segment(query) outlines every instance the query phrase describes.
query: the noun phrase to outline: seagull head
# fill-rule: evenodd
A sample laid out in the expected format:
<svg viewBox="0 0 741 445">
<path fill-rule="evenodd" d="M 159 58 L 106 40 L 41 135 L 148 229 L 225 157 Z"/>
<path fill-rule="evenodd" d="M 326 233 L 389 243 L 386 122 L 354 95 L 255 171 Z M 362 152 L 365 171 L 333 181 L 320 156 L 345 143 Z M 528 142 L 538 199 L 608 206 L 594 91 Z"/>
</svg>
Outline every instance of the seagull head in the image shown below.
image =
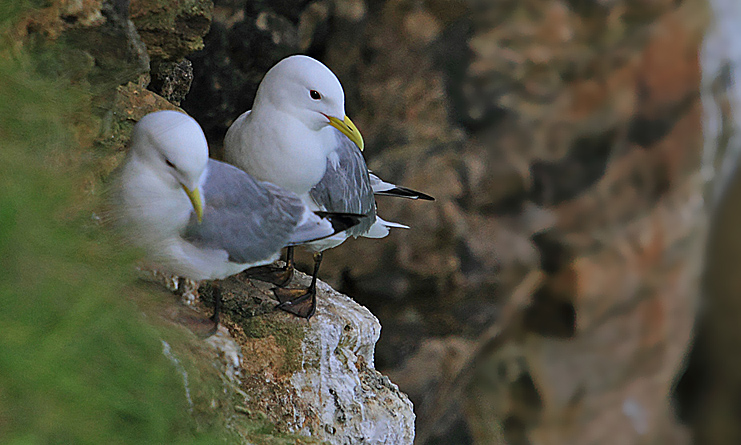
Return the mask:
<svg viewBox="0 0 741 445">
<path fill-rule="evenodd" d="M 313 130 L 318 131 L 328 126 L 335 127 L 363 150 L 364 142 L 361 134 L 350 118 L 345 115 L 345 98 L 343 88 L 334 73 L 322 63 L 308 56 L 295 55 L 283 59 L 270 69 L 259 86 L 253 111 L 257 111 L 263 101 L 269 102 L 273 107 L 294 117 Z"/>
<path fill-rule="evenodd" d="M 184 113 L 168 110 L 163 110 L 146 115 L 135 125 L 131 138 L 131 149 L 165 184 L 174 189 L 182 189 L 190 199 L 199 222 L 203 219 L 203 202 L 200 189 L 204 178 L 209 156 L 207 141 L 199 124 L 192 118 Z"/>
</svg>

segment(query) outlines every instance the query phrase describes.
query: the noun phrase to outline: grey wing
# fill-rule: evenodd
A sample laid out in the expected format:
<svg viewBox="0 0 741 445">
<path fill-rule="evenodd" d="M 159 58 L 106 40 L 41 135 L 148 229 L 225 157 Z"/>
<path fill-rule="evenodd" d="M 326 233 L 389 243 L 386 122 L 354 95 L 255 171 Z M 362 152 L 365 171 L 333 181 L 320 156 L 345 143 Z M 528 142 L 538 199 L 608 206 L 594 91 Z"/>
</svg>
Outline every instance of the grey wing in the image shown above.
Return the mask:
<svg viewBox="0 0 741 445">
<path fill-rule="evenodd" d="M 348 215 L 335 213 L 320 215 L 309 209 L 297 195 L 287 190 L 268 182 L 259 182 L 262 186 L 280 200 L 289 200 L 299 202 L 303 210 L 303 213 L 295 225 L 286 243 L 286 246 L 294 246 L 303 244 L 325 238 L 345 229 L 349 226 L 355 225 L 358 221 L 357 217 Z"/>
<path fill-rule="evenodd" d="M 312 199 L 324 210 L 331 212 L 337 212 L 361 214 L 367 216 L 358 224 L 345 232 L 356 237 L 368 231 L 376 220 L 376 207 L 367 166 L 361 152 L 354 143 L 341 133 L 335 130 L 338 147 L 335 153 L 328 159 L 326 172 L 322 180 L 308 192 Z"/>
<path fill-rule="evenodd" d="M 209 160 L 208 175 L 202 188 L 205 205 L 202 223 L 198 223 L 193 215 L 184 235 L 185 239 L 198 246 L 226 250 L 231 261 L 238 263 L 253 263 L 269 259 L 288 243 L 294 229 L 304 214 L 305 206 L 297 196 L 287 193 L 277 194 L 239 169 L 219 161 Z"/>
</svg>

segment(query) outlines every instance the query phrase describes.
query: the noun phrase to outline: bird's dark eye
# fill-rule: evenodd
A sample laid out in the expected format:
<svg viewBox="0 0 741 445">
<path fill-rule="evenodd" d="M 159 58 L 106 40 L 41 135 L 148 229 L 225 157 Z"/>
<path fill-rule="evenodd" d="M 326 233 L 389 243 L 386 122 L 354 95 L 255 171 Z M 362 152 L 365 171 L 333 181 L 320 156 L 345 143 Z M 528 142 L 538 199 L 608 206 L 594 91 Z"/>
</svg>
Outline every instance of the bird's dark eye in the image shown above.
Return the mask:
<svg viewBox="0 0 741 445">
<path fill-rule="evenodd" d="M 310 97 L 315 100 L 320 100 L 322 96 L 321 95 L 318 91 L 314 90 L 310 90 Z"/>
<path fill-rule="evenodd" d="M 175 166 L 169 159 L 165 159 L 166 165 L 174 169 L 175 167 Z"/>
</svg>

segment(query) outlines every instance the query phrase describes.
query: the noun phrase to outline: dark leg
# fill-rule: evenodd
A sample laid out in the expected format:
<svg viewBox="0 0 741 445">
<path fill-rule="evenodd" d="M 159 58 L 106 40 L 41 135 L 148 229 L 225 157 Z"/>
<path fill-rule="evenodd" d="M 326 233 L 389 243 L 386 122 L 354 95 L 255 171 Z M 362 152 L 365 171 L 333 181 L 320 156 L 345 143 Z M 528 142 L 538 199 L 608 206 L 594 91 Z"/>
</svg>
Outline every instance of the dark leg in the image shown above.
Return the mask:
<svg viewBox="0 0 741 445">
<path fill-rule="evenodd" d="M 286 247 L 286 263 L 284 268 L 284 272 L 280 275 L 283 281 L 279 286 L 283 287 L 289 283 L 292 278 L 295 269 L 294 256 L 294 246 Z"/>
<path fill-rule="evenodd" d="M 316 285 L 318 273 L 323 256 L 322 252 L 314 253 L 314 268 L 311 283 L 308 288 L 290 289 L 276 288 L 272 290 L 280 302 L 278 308 L 303 318 L 308 319 L 315 314 L 316 306 Z"/>
<path fill-rule="evenodd" d="M 272 283 L 280 287 L 287 285 L 293 277 L 294 269 L 294 247 L 287 247 L 286 254 L 286 265 L 283 267 L 277 267 L 273 265 L 260 266 L 249 269 L 243 272 L 243 275 L 248 278 Z"/>
<path fill-rule="evenodd" d="M 214 303 L 214 310 L 212 315 L 210 319 L 214 324 L 213 329 L 209 336 L 217 332 L 219 324 L 220 318 L 220 314 L 222 303 L 222 298 L 220 285 L 215 280 L 212 284 L 213 289 Z"/>
</svg>

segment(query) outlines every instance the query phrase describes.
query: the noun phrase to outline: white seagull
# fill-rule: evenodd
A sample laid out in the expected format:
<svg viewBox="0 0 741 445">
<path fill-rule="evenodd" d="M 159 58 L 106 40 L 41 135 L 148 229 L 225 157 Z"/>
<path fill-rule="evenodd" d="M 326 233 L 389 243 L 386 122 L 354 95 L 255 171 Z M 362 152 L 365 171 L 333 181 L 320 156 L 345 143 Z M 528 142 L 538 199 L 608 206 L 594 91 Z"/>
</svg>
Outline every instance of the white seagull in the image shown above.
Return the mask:
<svg viewBox="0 0 741 445">
<path fill-rule="evenodd" d="M 111 191 L 112 217 L 126 239 L 146 252 L 148 259 L 160 270 L 194 280 L 219 280 L 251 267 L 272 263 L 277 259 L 282 248 L 317 240 L 334 234 L 358 223 L 360 216 L 317 212 L 308 208 L 296 194 L 272 184 L 257 181 L 243 171 L 225 163 L 209 159 L 207 142 L 199 123 L 185 114 L 174 111 L 158 111 L 144 116 L 133 129 L 128 155 L 116 174 Z M 213 320 L 218 326 L 218 309 L 221 296 L 217 294 Z"/>
<path fill-rule="evenodd" d="M 361 152 L 364 147 L 363 137 L 345 112 L 345 97 L 341 84 L 333 72 L 320 62 L 307 56 L 295 55 L 283 59 L 268 71 L 258 88 L 252 109 L 239 116 L 228 130 L 225 139 L 225 160 L 257 178 L 283 187 L 297 194 L 307 206 L 315 210 L 363 214 L 365 218 L 355 227 L 327 238 L 305 245 L 314 252 L 314 272 L 308 289 L 274 289 L 276 295 L 281 302 L 280 308 L 305 318 L 313 316 L 316 304 L 316 279 L 323 251 L 340 244 L 350 236 L 357 237 L 379 238 L 387 236 L 390 227 L 408 228 L 403 225 L 385 221 L 377 216 L 374 193 L 385 195 L 434 200 L 430 196 L 388 183 L 369 172 Z M 292 249 L 289 248 L 285 279 L 289 280 L 293 265 Z"/>
</svg>

